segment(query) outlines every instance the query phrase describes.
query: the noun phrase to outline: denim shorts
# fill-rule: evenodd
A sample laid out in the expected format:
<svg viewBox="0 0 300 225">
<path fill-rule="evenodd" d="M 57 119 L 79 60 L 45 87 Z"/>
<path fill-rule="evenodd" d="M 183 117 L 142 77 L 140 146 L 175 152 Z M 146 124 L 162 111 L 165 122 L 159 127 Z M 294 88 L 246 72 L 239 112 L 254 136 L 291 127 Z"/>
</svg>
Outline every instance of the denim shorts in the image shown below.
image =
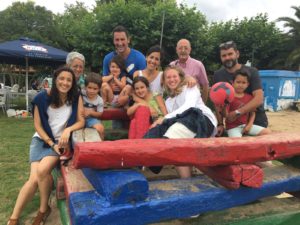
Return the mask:
<svg viewBox="0 0 300 225">
<path fill-rule="evenodd" d="M 85 127 L 90 128 L 91 128 L 95 125 L 97 124 L 101 124 L 101 121 L 97 119 L 92 117 L 89 117 L 85 119 Z"/>
<path fill-rule="evenodd" d="M 53 150 L 49 147 L 44 147 L 45 142 L 38 137 L 33 137 L 31 142 L 30 147 L 29 161 L 30 163 L 42 160 L 44 157 L 49 156 L 55 156 L 59 157 L 59 154 L 58 154 Z"/>
</svg>

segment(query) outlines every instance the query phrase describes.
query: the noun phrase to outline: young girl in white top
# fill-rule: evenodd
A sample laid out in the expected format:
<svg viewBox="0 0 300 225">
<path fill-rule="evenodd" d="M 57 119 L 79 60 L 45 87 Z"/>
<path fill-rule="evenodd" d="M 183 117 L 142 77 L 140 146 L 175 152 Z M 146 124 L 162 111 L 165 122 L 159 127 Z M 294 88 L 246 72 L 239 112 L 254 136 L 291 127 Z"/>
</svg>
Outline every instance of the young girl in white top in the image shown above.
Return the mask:
<svg viewBox="0 0 300 225">
<path fill-rule="evenodd" d="M 165 103 L 167 108 L 168 114 L 163 117 L 165 118 L 160 118 L 154 122 L 155 127 L 150 130 L 145 136 L 145 138 L 163 138 L 161 137 L 170 138 L 202 138 L 214 136 L 216 133 L 217 120 L 212 112 L 203 102 L 198 87 L 196 86 L 190 88 L 186 84 L 184 72 L 179 67 L 171 66 L 165 69 L 162 77 L 163 85 L 168 95 Z M 177 166 L 176 168 L 181 178 L 186 178 L 191 176 L 191 168 L 186 166 Z M 162 137 L 158 136 L 163 133 Z"/>
</svg>

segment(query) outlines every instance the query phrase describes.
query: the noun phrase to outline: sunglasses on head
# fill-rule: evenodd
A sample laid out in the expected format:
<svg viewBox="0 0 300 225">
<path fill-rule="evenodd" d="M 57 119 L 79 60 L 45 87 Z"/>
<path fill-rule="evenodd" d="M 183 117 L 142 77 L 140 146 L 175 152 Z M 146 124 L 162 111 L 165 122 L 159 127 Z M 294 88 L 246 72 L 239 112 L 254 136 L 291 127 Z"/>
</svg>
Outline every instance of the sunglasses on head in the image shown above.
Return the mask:
<svg viewBox="0 0 300 225">
<path fill-rule="evenodd" d="M 223 48 L 227 49 L 233 47 L 237 46 L 236 45 L 234 41 L 226 41 L 228 42 L 221 43 L 219 46 L 219 48 Z"/>
</svg>

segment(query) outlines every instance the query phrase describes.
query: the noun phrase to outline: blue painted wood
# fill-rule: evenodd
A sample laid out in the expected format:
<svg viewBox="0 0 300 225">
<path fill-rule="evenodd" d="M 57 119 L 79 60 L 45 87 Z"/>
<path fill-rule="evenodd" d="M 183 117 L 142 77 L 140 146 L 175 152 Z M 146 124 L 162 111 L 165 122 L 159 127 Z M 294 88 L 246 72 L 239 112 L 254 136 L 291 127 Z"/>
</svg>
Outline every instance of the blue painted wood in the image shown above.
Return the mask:
<svg viewBox="0 0 300 225">
<path fill-rule="evenodd" d="M 148 182 L 144 175 L 135 170 L 130 169 L 126 170 L 99 170 L 84 168 L 82 170 L 85 176 L 93 186 L 98 193 L 103 197 L 111 204 L 120 204 L 137 202 L 145 200 L 148 196 L 148 191 L 149 189 Z"/>
<path fill-rule="evenodd" d="M 257 189 L 251 188 L 241 188 L 237 190 L 228 190 L 219 186 L 211 180 L 204 176 L 188 179 L 180 179 L 164 181 L 157 181 L 149 182 L 149 197 L 143 202 L 127 204 L 112 205 L 95 191 L 91 191 L 78 193 L 72 193 L 69 197 L 69 203 L 72 225 L 99 225 L 103 224 L 108 225 L 133 225 L 141 225 L 166 220 L 180 218 L 185 218 L 200 213 L 225 209 L 251 202 L 263 197 L 276 195 L 282 192 L 300 191 L 300 171 L 282 166 L 279 167 L 266 168 L 264 172 L 266 176 L 263 186 Z"/>
</svg>

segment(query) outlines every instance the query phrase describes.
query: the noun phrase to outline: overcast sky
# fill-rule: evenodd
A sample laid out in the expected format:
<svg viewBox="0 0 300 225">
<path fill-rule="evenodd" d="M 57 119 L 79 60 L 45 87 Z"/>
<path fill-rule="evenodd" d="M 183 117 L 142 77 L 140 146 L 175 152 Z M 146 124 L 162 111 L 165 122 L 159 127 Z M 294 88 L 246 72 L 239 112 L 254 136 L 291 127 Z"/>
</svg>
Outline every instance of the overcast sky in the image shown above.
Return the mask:
<svg viewBox="0 0 300 225">
<path fill-rule="evenodd" d="M 291 9 L 291 6 L 300 6 L 300 0 L 177 0 L 178 3 L 185 3 L 189 6 L 196 6 L 206 17 L 210 21 L 226 21 L 231 19 L 256 16 L 259 13 L 267 13 L 270 21 L 274 21 L 279 17 L 294 17 L 295 10 Z M 77 0 L 60 0 L 56 1 L 44 0 L 32 0 L 38 5 L 44 6 L 55 13 L 62 13 L 64 10 L 64 4 L 74 4 Z M 0 0 L 0 11 L 11 5 L 16 0 Z M 84 0 L 86 6 L 92 8 L 95 4 L 95 0 Z M 277 25 L 281 28 L 282 24 L 278 23 Z M 26 0 L 22 0 L 22 2 L 26 2 Z"/>
</svg>

